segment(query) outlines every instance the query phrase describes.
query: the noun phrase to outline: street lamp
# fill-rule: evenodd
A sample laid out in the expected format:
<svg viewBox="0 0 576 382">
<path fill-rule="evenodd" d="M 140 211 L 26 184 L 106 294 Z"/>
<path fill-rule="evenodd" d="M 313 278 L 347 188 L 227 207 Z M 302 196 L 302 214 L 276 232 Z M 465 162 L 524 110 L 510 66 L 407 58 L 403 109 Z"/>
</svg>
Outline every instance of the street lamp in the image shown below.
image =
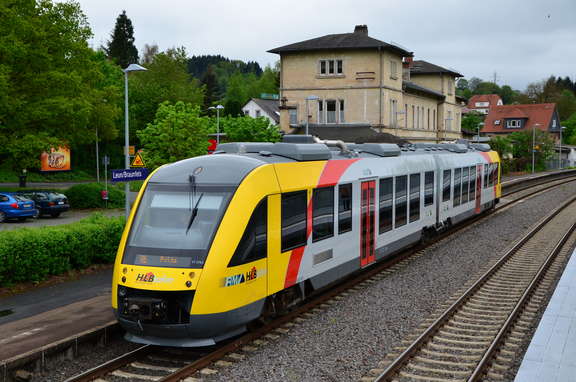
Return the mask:
<svg viewBox="0 0 576 382">
<path fill-rule="evenodd" d="M 215 107 L 211 107 L 207 108 L 210 110 L 214 110 L 215 108 L 217 115 L 217 132 L 216 136 L 217 140 L 217 146 L 219 143 L 219 139 L 220 135 L 219 130 L 219 111 L 225 108 L 223 106 L 219 104 Z"/>
<path fill-rule="evenodd" d="M 128 91 L 128 73 L 138 71 L 146 71 L 147 69 L 137 64 L 130 64 L 127 68 L 123 69 L 125 76 L 125 169 L 130 169 L 129 144 L 129 126 Z M 129 182 L 125 182 L 125 211 L 126 221 L 128 218 L 130 211 L 129 192 L 130 194 Z"/>
<path fill-rule="evenodd" d="M 563 168 L 562 167 L 562 130 L 566 128 L 567 127 L 561 126 L 560 129 L 560 142 L 559 159 L 559 169 Z"/>
<path fill-rule="evenodd" d="M 306 103 L 306 130 L 305 134 L 308 135 L 309 125 L 309 105 L 308 101 L 320 100 L 319 99 L 319 97 L 314 95 L 310 95 L 305 98 Z"/>
</svg>

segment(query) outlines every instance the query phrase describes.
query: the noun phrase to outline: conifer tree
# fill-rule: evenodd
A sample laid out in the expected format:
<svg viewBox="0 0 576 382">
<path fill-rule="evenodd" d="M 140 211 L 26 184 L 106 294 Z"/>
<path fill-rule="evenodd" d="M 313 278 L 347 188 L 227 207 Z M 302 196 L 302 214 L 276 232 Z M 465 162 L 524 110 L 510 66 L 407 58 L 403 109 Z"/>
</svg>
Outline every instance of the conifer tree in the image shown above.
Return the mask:
<svg viewBox="0 0 576 382">
<path fill-rule="evenodd" d="M 126 11 L 123 11 L 117 18 L 114 30 L 111 35 L 111 39 L 108 43 L 105 49 L 107 56 L 122 68 L 126 68 L 130 64 L 137 63 L 139 59 L 138 55 L 138 51 L 134 44 L 134 31 L 131 20 L 126 16 Z"/>
</svg>

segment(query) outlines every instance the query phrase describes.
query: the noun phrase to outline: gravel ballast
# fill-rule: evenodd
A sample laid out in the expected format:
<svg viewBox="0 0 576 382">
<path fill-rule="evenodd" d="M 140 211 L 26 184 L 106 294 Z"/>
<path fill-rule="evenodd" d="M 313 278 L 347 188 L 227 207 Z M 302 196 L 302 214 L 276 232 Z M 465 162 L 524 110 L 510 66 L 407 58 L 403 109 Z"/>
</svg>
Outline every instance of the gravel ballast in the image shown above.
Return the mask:
<svg viewBox="0 0 576 382">
<path fill-rule="evenodd" d="M 226 368 L 220 368 L 217 375 L 203 379 L 212 380 L 275 381 L 341 381 L 358 380 L 378 364 L 394 346 L 399 346 L 402 339 L 409 334 L 441 304 L 445 302 L 472 278 L 476 278 L 498 258 L 500 253 L 540 219 L 574 194 L 574 184 L 570 183 L 527 200 L 512 208 L 492 216 L 489 220 L 462 231 L 453 237 L 434 245 L 404 267 L 382 279 L 356 292 L 352 292 L 341 300 L 294 327 L 290 332 L 248 354 L 245 360 Z"/>
</svg>

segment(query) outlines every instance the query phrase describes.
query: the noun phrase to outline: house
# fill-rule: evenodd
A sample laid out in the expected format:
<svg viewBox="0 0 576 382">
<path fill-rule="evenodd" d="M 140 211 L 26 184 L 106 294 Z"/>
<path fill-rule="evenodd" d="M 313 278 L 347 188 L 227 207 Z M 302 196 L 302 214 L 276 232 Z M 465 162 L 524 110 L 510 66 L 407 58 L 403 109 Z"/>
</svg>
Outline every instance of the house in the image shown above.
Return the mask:
<svg viewBox="0 0 576 382">
<path fill-rule="evenodd" d="M 551 133 L 558 142 L 560 133 L 560 122 L 555 103 L 545 103 L 543 104 L 502 105 L 490 108 L 489 112 L 485 119 L 484 126 L 481 131 L 486 135 L 493 136 L 507 134 L 518 131 L 530 130 L 534 128 Z"/>
<path fill-rule="evenodd" d="M 286 132 L 300 132 L 305 130 L 306 124 L 311 132 L 315 129 L 326 132 L 330 129 L 353 129 L 364 134 L 370 130 L 382 136 L 368 134 L 373 142 L 379 139 L 383 142 L 394 136 L 401 140 L 423 142 L 434 142 L 461 138 L 460 125 L 462 107 L 455 96 L 455 78 L 463 76 L 456 71 L 424 61 L 413 61 L 413 53 L 396 43 L 389 43 L 370 37 L 366 25 L 357 25 L 352 33 L 334 34 L 303 41 L 273 49 L 268 52 L 280 55 L 280 126 Z"/>
<path fill-rule="evenodd" d="M 242 111 L 244 115 L 249 116 L 255 118 L 261 117 L 265 117 L 270 120 L 271 124 L 278 125 L 280 121 L 280 117 L 279 106 L 278 100 L 270 99 L 252 98 L 242 107 Z"/>
<path fill-rule="evenodd" d="M 474 111 L 481 114 L 487 115 L 491 107 L 496 106 L 502 106 L 503 102 L 500 96 L 496 94 L 488 94 L 484 95 L 473 95 L 470 99 L 467 106 L 468 111 Z"/>
</svg>

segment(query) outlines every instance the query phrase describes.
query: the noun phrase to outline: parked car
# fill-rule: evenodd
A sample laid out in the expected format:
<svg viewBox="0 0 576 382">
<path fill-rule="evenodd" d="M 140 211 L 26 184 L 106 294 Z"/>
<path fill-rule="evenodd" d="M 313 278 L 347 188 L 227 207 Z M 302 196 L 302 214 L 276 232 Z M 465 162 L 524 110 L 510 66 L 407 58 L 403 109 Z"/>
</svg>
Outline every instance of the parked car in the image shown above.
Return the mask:
<svg viewBox="0 0 576 382">
<path fill-rule="evenodd" d="M 3 222 L 8 219 L 15 218 L 21 221 L 25 220 L 28 218 L 33 218 L 38 217 L 39 212 L 36 208 L 34 201 L 22 195 L 6 192 L 0 192 L 0 222 Z"/>
<path fill-rule="evenodd" d="M 35 201 L 37 207 L 40 215 L 49 215 L 55 218 L 59 216 L 63 212 L 68 211 L 70 208 L 66 195 L 61 194 L 53 191 L 45 191 L 36 190 L 32 191 L 22 191 L 17 193 Z"/>
</svg>

